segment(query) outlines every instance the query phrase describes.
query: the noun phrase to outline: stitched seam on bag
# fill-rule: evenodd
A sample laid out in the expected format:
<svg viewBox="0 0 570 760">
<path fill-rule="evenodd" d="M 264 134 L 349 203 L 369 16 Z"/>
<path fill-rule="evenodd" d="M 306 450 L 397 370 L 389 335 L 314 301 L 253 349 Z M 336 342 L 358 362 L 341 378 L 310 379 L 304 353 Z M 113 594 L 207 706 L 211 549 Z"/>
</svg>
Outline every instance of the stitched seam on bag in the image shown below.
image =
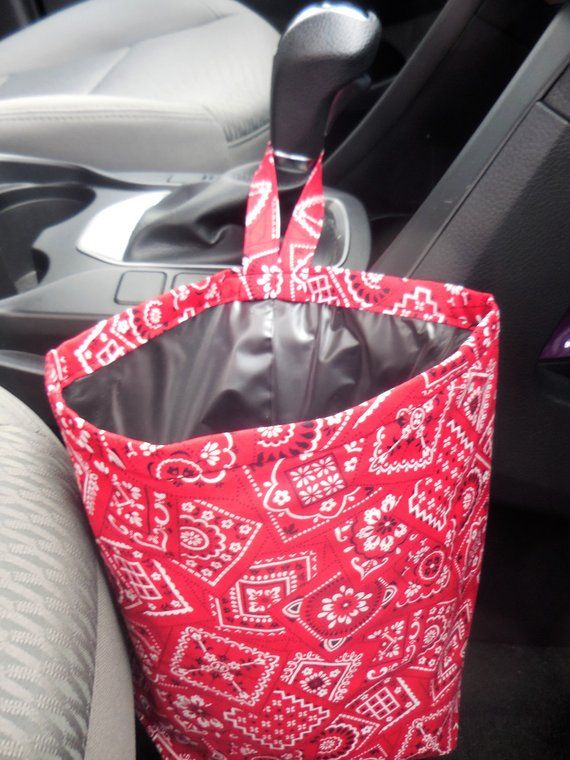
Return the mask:
<svg viewBox="0 0 570 760">
<path fill-rule="evenodd" d="M 467 326 L 458 323 L 463 318 L 453 307 L 449 309 L 449 315 L 444 323 L 423 312 L 416 311 L 413 317 L 403 315 L 400 309 L 393 311 L 373 305 L 368 309 L 358 309 L 366 312 L 401 318 L 416 319 L 434 324 L 447 324 L 470 332 L 471 336 L 479 334 L 483 326 L 487 326 L 492 317 L 499 318 L 499 311 L 492 295 L 484 294 L 488 297 L 479 304 L 462 306 L 461 313 L 472 312 L 475 316 L 482 309 L 487 309 L 485 316 L 479 321 Z M 264 302 L 272 299 L 261 297 L 250 298 L 241 291 L 230 293 L 216 303 L 205 303 L 198 307 L 194 316 L 213 308 L 238 301 L 244 303 Z M 209 284 L 222 285 L 227 282 L 241 284 L 242 280 L 256 282 L 259 276 L 245 274 L 239 270 L 225 270 L 208 278 Z M 341 308 L 355 308 L 343 305 L 340 301 L 336 304 L 321 301 L 316 298 L 310 298 L 303 300 L 294 300 L 284 295 L 279 300 L 290 303 L 313 303 Z M 160 331 L 145 340 L 145 344 L 157 338 L 182 323 L 174 316 L 165 323 Z M 63 389 L 79 378 L 87 375 L 80 367 L 76 372 L 58 382 Z M 193 288 L 190 286 L 182 286 L 171 290 L 159 297 L 165 299 L 185 287 Z M 77 341 L 83 335 L 87 336 L 91 331 L 87 330 L 62 344 Z M 103 326 L 111 323 L 119 314 L 101 321 Z M 132 315 L 134 308 L 126 309 L 123 314 Z M 126 348 L 124 355 L 129 354 L 135 348 Z M 91 374 L 108 365 L 93 368 Z M 321 272 L 322 267 L 314 267 L 315 272 Z M 57 354 L 62 346 L 52 350 Z M 461 351 L 463 343 L 456 350 Z M 291 272 L 283 272 L 290 276 Z M 235 296 L 246 295 L 241 298 Z M 144 301 L 141 306 L 148 302 Z"/>
<path fill-rule="evenodd" d="M 233 303 L 237 300 L 242 303 L 250 303 L 265 302 L 273 300 L 281 300 L 288 303 L 314 303 L 326 306 L 333 306 L 336 308 L 351 309 L 351 307 L 347 307 L 337 304 L 323 303 L 319 301 L 310 300 L 304 301 L 294 301 L 284 297 L 281 299 L 272 299 L 254 298 L 236 299 L 235 294 L 233 293 L 215 304 L 207 305 L 206 303 L 201 309 L 196 312 L 195 317 L 203 313 L 210 309 L 215 308 Z M 425 316 L 405 317 L 397 313 L 393 313 L 387 314 L 385 310 L 377 311 L 370 309 L 367 313 L 376 313 L 403 319 L 419 319 L 434 324 L 449 324 L 448 322 L 444 323 L 438 322 Z M 165 333 L 179 326 L 182 323 L 173 319 L 166 322 L 163 329 L 158 333 L 147 339 L 142 345 L 146 344 L 161 337 Z M 472 327 L 451 323 L 450 326 L 457 327 L 464 330 L 472 335 L 483 325 L 485 325 L 490 316 L 494 312 L 490 311 L 481 322 Z M 69 386 L 73 382 L 78 379 L 86 376 L 85 372 L 81 368 L 61 382 L 62 389 Z M 110 365 L 103 365 L 93 368 L 91 374 L 99 371 Z M 124 357 L 137 348 L 132 348 L 125 351 Z M 475 311 L 479 311 L 479 307 L 472 307 Z M 463 344 L 460 344 L 457 351 L 461 350 Z M 435 366 L 442 362 L 438 362 Z M 105 323 L 109 320 L 104 320 Z M 57 351 L 60 349 L 53 349 Z"/>
<path fill-rule="evenodd" d="M 246 298 L 236 299 L 236 293 L 230 293 L 224 298 L 214 304 L 204 304 L 203 308 L 196 312 L 196 316 L 203 313 L 207 310 L 232 303 L 238 300 L 242 303 L 254 303 L 268 301 L 274 299 L 252 298 L 254 299 Z M 460 327 L 471 333 L 471 336 L 480 332 L 481 328 L 488 323 L 492 315 L 496 314 L 496 310 L 492 308 L 492 296 L 491 303 L 487 302 L 491 309 L 480 322 L 469 328 L 467 328 L 463 325 L 456 324 L 451 326 Z M 85 371 L 80 368 L 76 372 L 59 382 L 60 390 L 66 388 L 78 379 L 86 376 Z M 162 330 L 145 341 L 144 345 L 152 340 L 155 340 L 165 333 L 181 324 L 181 323 L 174 318 L 166 322 Z M 280 300 L 290 303 L 314 303 L 331 306 L 331 304 L 322 304 L 322 302 L 314 300 L 300 301 L 295 301 L 284 297 Z M 370 309 L 368 313 L 385 314 L 389 316 L 404 318 L 398 312 L 389 314 L 386 313 L 386 309 L 378 310 Z M 433 319 L 429 319 L 429 315 L 421 315 L 414 317 L 433 324 L 444 324 Z M 471 309 L 475 312 L 480 311 L 480 306 L 472 306 L 464 309 Z M 108 365 L 104 365 L 94 368 L 91 374 L 99 371 Z M 251 276 L 245 275 L 246 279 L 256 280 L 257 276 Z M 134 348 L 125 351 L 124 356 L 128 355 Z M 341 305 L 335 304 L 336 308 L 348 308 Z M 455 353 L 462 351 L 462 343 Z M 104 324 L 113 319 L 111 316 L 110 320 L 104 320 Z M 126 311 L 132 314 L 132 308 Z M 438 362 L 435 366 L 442 362 Z M 56 352 L 60 349 L 55 349 Z"/>
<path fill-rule="evenodd" d="M 230 472 L 248 467 L 257 467 L 257 459 L 244 462 L 240 462 L 225 468 L 204 468 L 205 473 L 221 472 Z M 181 481 L 160 480 L 150 474 L 146 474 L 141 470 L 135 470 L 135 477 L 151 484 L 156 484 L 157 481 L 174 489 L 179 488 L 176 483 Z M 446 381 L 454 382 L 469 372 L 470 364 L 463 363 L 445 375 Z M 390 484 L 399 484 L 417 480 L 417 473 L 405 478 L 397 479 L 390 475 L 378 476 L 379 485 L 387 478 Z M 163 446 L 178 446 L 182 447 L 186 444 L 195 442 L 200 438 L 207 440 L 224 434 L 217 434 L 199 436 Z M 332 445 L 323 442 L 318 451 L 318 456 L 323 452 L 331 453 L 344 448 L 345 442 Z M 417 388 L 404 395 L 398 405 L 403 408 L 410 399 L 417 396 Z M 493 340 L 487 349 L 480 356 L 482 360 L 488 353 L 492 353 L 499 338 Z M 368 439 L 376 436 L 379 426 L 358 437 Z M 390 425 L 399 418 L 393 416 L 382 421 L 382 426 Z M 433 394 L 425 397 L 426 399 L 444 395 L 444 392 L 435 388 Z M 279 459 L 285 461 L 296 457 L 292 454 L 283 454 Z M 292 424 L 301 424 L 308 421 L 319 421 L 327 418 L 315 418 L 315 420 L 300 420 Z M 83 421 L 93 429 L 94 433 L 98 434 L 99 430 L 87 420 Z M 356 409 L 369 403 L 369 400 L 348 409 Z M 105 433 L 115 436 L 120 435 L 101 429 Z M 234 432 L 242 432 L 252 428 L 244 428 Z M 120 436 L 128 439 L 128 436 Z"/>
<path fill-rule="evenodd" d="M 484 305 L 491 308 L 481 321 L 469 327 L 459 323 L 461 316 L 451 313 L 444 323 L 433 318 L 428 314 L 421 314 L 417 311 L 412 318 L 402 315 L 399 309 L 395 312 L 388 312 L 386 308 L 371 307 L 370 309 L 359 309 L 368 313 L 382 314 L 396 318 L 409 319 L 416 319 L 434 324 L 445 324 L 463 329 L 472 335 L 481 329 L 495 312 L 492 296 L 489 301 L 480 305 L 465 306 L 462 311 L 470 311 L 477 314 Z M 350 309 L 355 308 L 345 306 L 340 303 L 336 304 L 326 303 L 315 299 L 299 300 L 292 300 L 283 295 L 280 299 L 258 298 L 236 298 L 236 293 L 230 293 L 213 304 L 203 304 L 196 312 L 195 317 L 210 309 L 236 302 L 247 303 L 263 302 L 273 300 L 279 300 L 289 303 L 314 303 L 335 308 Z M 165 333 L 181 324 L 177 318 L 172 318 L 165 323 L 161 331 L 145 340 L 145 344 L 158 338 Z M 60 383 L 63 389 L 79 378 L 85 376 L 85 372 L 80 369 L 75 373 L 71 375 Z M 238 279 L 243 279 L 257 281 L 257 275 L 238 275 L 231 273 Z M 107 365 L 94 368 L 90 374 L 99 371 Z M 113 317 L 103 320 L 105 324 L 112 321 Z M 132 314 L 133 309 L 127 309 L 126 313 Z M 129 354 L 134 348 L 125 351 L 125 355 Z M 168 293 L 171 294 L 179 288 L 175 288 Z M 461 344 L 457 350 L 461 350 Z"/>
<path fill-rule="evenodd" d="M 142 481 L 146 485 L 148 484 L 155 488 L 157 482 L 164 484 L 165 489 L 170 488 L 177 489 L 180 481 L 168 480 L 162 480 L 141 470 L 135 470 L 135 477 Z M 385 482 L 396 485 L 402 483 L 408 483 L 417 481 L 418 477 L 417 473 L 412 474 L 408 477 L 395 479 L 392 475 L 385 473 L 377 477 L 379 486 Z M 247 462 L 241 462 L 234 464 L 229 467 L 208 469 L 204 468 L 204 472 L 210 473 L 217 472 L 231 472 L 248 467 L 259 467 L 255 459 Z M 339 443 L 328 447 L 325 441 L 320 447 L 317 453 L 317 459 L 323 452 L 332 453 L 344 448 L 345 443 Z M 200 436 L 171 444 L 165 444 L 169 446 L 176 446 L 195 441 L 199 438 L 212 438 L 221 433 L 215 433 L 210 436 Z M 457 380 L 469 371 L 469 366 L 461 365 L 462 372 L 457 372 L 453 377 L 445 379 L 453 381 Z M 416 391 L 412 391 L 404 396 L 399 405 L 403 407 L 412 398 L 416 397 Z M 378 427 L 359 437 L 367 440 L 376 436 Z M 284 454 L 278 458 L 285 462 L 290 459 L 297 459 L 297 454 Z M 383 426 L 390 425 L 399 418 L 391 417 L 381 421 Z M 436 391 L 431 398 L 436 396 L 443 395 L 442 391 Z M 496 340 L 489 346 L 490 350 L 495 346 Z M 301 424 L 308 420 L 299 420 L 296 424 Z M 239 430 L 250 430 L 253 428 L 242 428 Z M 94 427 L 91 422 L 86 421 L 88 425 Z M 175 489 L 171 495 L 177 496 Z M 119 435 L 117 432 L 111 435 Z M 349 407 L 353 409 L 358 407 Z"/>
<path fill-rule="evenodd" d="M 467 328 L 463 325 L 457 325 L 468 330 L 472 335 L 479 336 L 478 345 L 465 347 L 465 342 L 459 346 L 456 352 L 441 362 L 437 362 L 434 367 L 438 366 L 444 361 L 448 361 L 457 354 L 462 359 L 459 365 L 450 368 L 446 367 L 443 374 L 438 382 L 453 380 L 465 372 L 475 359 L 483 357 L 493 350 L 498 339 L 498 335 L 495 336 L 488 346 L 481 346 L 483 328 L 496 322 L 498 318 L 498 310 L 491 295 L 485 299 L 481 298 L 480 304 L 462 307 L 461 312 L 471 311 L 478 312 L 485 308 L 489 309 L 485 316 L 471 328 Z M 238 301 L 249 303 L 276 300 L 265 298 L 250 298 L 240 289 L 241 291 L 229 293 L 226 298 L 222 299 L 215 304 L 205 304 L 195 314 L 203 313 L 207 309 Z M 64 406 L 80 420 L 83 419 L 75 411 L 68 406 L 63 398 L 62 389 L 74 382 L 77 378 L 87 376 L 81 369 L 63 381 L 58 380 L 52 391 L 53 398 L 62 402 Z M 171 448 L 175 446 L 196 446 L 196 442 L 201 439 L 210 440 L 218 438 L 221 434 L 215 433 L 210 435 L 193 437 L 185 440 L 161 445 L 161 448 Z M 256 280 L 257 276 L 244 275 L 238 270 L 232 270 L 228 272 L 224 272 L 220 282 L 240 283 L 240 280 Z M 416 394 L 418 390 L 417 384 L 423 372 L 408 381 L 416 381 L 416 387 L 411 389 L 402 399 L 399 403 L 400 407 L 412 396 Z M 375 396 L 351 408 L 360 410 L 363 415 L 378 396 Z M 166 323 L 161 332 L 151 337 L 151 340 L 156 338 L 181 322 L 173 319 Z M 256 459 L 248 462 L 241 461 L 225 469 L 231 470 L 248 465 L 256 465 Z M 314 299 L 296 301 L 283 297 L 278 300 L 291 303 L 323 303 Z M 297 425 L 309 422 L 327 421 L 325 416 L 314 420 L 299 420 L 292 423 Z M 416 318 L 437 324 L 442 323 L 428 317 L 431 315 L 422 314 Z M 335 447 L 324 444 L 321 450 L 333 451 L 344 444 L 339 444 Z M 99 432 L 97 428 L 87 420 L 82 421 L 90 427 L 97 437 Z M 367 310 L 371 313 L 386 313 L 386 309 L 378 309 L 377 307 Z M 210 469 L 206 468 L 203 472 L 215 472 L 220 470 L 215 468 Z M 111 431 L 103 431 L 113 437 L 119 435 Z M 243 433 L 248 428 L 231 431 L 235 433 Z M 434 388 L 434 394 L 428 394 L 428 398 L 437 395 L 437 388 Z M 367 433 L 363 433 L 363 437 L 374 433 L 377 428 Z M 347 308 L 340 303 L 334 305 L 338 308 Z M 396 312 L 388 316 L 401 316 Z M 92 371 L 97 371 L 104 367 L 97 367 Z M 128 349 L 124 355 L 129 354 L 132 349 Z M 103 325 L 113 320 L 104 320 Z M 132 315 L 132 309 L 125 312 Z M 240 295 L 247 296 L 240 298 L 235 297 Z M 216 282 L 215 275 L 212 279 Z M 389 420 L 384 423 L 389 425 Z M 287 454 L 282 458 L 287 459 Z M 166 479 L 163 483 L 169 483 Z M 448 317 L 447 323 L 451 322 Z"/>
</svg>

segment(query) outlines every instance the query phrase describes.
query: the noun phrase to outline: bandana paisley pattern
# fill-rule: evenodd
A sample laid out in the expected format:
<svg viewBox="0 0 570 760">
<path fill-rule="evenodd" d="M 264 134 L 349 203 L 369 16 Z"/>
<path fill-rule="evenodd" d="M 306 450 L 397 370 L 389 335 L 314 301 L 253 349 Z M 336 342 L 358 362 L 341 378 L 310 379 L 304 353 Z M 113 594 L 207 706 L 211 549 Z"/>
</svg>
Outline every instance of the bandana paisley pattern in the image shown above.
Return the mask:
<svg viewBox="0 0 570 760">
<path fill-rule="evenodd" d="M 87 512 L 138 657 L 135 684 L 139 716 L 164 758 L 228 760 L 341 760 L 407 760 L 446 754 L 457 744 L 459 683 L 479 579 L 487 512 L 498 346 L 499 314 L 491 296 L 458 287 L 312 265 L 324 216 L 320 159 L 308 180 L 282 241 L 280 237 L 279 207 L 273 157 L 270 146 L 252 182 L 248 208 L 243 267 L 218 273 L 197 285 L 183 286 L 104 321 L 52 351 L 47 357 L 46 382 L 50 402 L 68 448 Z M 66 405 L 63 389 L 205 310 L 231 302 L 265 300 L 320 303 L 466 328 L 466 340 L 452 356 L 396 387 L 353 408 L 325 418 L 208 436 L 166 445 L 138 441 L 97 428 Z"/>
</svg>

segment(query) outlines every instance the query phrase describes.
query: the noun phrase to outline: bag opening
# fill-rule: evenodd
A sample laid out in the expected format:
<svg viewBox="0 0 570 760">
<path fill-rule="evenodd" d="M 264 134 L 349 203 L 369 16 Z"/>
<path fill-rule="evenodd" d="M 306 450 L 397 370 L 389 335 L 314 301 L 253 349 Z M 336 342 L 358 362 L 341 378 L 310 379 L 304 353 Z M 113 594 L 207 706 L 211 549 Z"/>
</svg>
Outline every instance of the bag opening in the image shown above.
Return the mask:
<svg viewBox="0 0 570 760">
<path fill-rule="evenodd" d="M 129 354 L 68 386 L 62 394 L 71 408 L 96 426 L 125 436 L 159 444 L 173 443 L 202 435 L 305 420 L 330 415 L 356 405 L 403 382 L 447 358 L 470 335 L 468 330 L 441 324 L 313 303 L 294 303 L 272 300 L 231 303 L 209 309 L 155 338 Z"/>
</svg>

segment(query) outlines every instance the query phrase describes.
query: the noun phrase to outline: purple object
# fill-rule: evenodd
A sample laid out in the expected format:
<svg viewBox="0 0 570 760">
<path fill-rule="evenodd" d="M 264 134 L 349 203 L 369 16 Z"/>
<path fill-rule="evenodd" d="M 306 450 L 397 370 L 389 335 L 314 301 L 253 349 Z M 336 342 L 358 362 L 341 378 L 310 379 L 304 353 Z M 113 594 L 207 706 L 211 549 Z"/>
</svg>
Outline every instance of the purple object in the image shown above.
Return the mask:
<svg viewBox="0 0 570 760">
<path fill-rule="evenodd" d="M 544 347 L 540 357 L 541 360 L 570 359 L 570 309 L 561 321 Z"/>
</svg>

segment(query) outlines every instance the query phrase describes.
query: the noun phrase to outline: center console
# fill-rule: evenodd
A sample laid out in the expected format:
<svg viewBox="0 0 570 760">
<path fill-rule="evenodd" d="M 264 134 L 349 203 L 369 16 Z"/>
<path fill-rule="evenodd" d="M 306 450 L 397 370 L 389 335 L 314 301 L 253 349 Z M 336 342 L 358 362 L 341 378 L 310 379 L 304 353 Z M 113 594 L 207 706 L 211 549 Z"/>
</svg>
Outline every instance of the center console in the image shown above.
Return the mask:
<svg viewBox="0 0 570 760">
<path fill-rule="evenodd" d="M 155 173 L 107 173 L 76 165 L 0 154 L 0 384 L 16 394 L 43 416 L 48 416 L 42 387 L 43 357 L 49 349 L 106 316 L 175 287 L 201 280 L 211 273 L 241 263 L 247 193 L 256 164 L 237 167 L 223 175 Z M 365 73 L 375 56 L 381 27 L 376 17 L 347 4 L 325 5 L 306 8 L 293 21 L 283 35 L 275 57 L 271 105 L 272 143 L 275 151 L 282 209 L 285 220 L 323 147 L 325 133 L 335 115 L 352 95 L 366 87 Z M 361 270 L 369 265 L 370 235 L 367 213 L 355 196 L 326 187 L 324 228 L 315 262 Z"/>
</svg>

